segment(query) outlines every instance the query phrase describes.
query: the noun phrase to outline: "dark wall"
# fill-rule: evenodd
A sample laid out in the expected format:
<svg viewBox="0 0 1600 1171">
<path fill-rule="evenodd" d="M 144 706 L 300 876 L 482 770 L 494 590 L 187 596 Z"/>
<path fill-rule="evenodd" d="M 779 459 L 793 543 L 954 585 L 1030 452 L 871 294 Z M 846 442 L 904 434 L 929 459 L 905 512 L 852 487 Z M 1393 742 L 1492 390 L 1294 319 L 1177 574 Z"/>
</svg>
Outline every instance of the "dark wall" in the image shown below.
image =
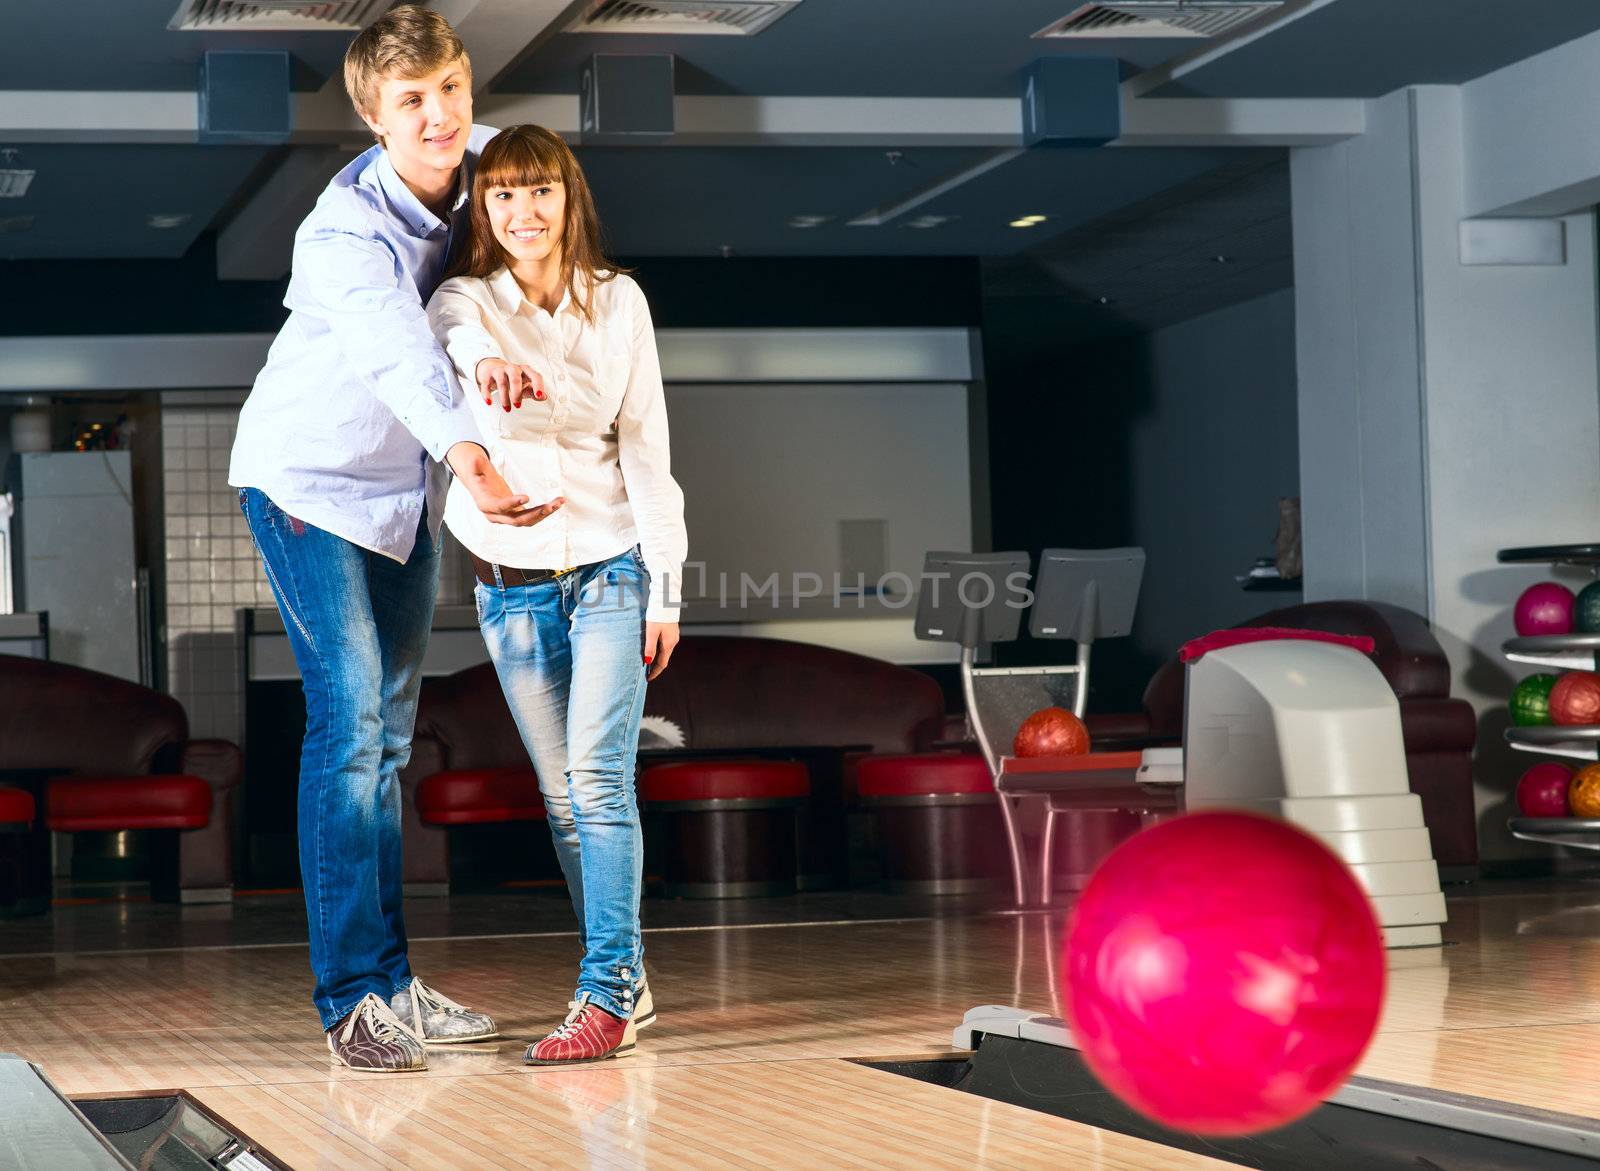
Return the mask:
<svg viewBox="0 0 1600 1171">
<path fill-rule="evenodd" d="M 1190 637 L 1299 600 L 1298 594 L 1247 594 L 1233 578 L 1273 551 L 1278 497 L 1299 494 L 1292 292 L 1286 290 L 1158 331 L 1075 345 L 1056 341 L 1051 326 L 1061 303 L 1041 298 L 990 298 L 983 307 L 984 361 L 987 375 L 994 549 L 1025 549 L 1036 558 L 1040 548 L 1139 545 L 1146 549 L 1147 567 L 1133 636 L 1104 643 L 1095 650 L 1091 706 L 1097 710 L 1135 709 L 1148 677 Z M 1031 641 L 1024 630 L 1021 641 L 1001 649 L 1000 662 L 1009 664 L 1065 662 L 1071 643 Z"/>
<path fill-rule="evenodd" d="M 625 260 L 649 296 L 658 327 L 839 327 L 976 326 L 981 315 L 977 261 L 969 258 L 642 258 Z M 0 336 L 38 336 L 236 332 L 277 332 L 286 316 L 282 303 L 287 281 L 218 281 L 215 276 L 215 237 L 207 233 L 181 259 L 166 261 L 0 261 L 0 287 L 14 290 L 0 319 Z"/>
</svg>

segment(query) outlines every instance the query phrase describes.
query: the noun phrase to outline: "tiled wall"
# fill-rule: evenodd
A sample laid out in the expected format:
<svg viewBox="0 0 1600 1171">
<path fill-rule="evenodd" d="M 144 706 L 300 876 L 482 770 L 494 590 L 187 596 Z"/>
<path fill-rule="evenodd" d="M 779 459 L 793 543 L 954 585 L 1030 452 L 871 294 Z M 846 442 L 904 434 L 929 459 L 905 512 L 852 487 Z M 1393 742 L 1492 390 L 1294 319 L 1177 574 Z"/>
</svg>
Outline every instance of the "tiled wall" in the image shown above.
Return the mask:
<svg viewBox="0 0 1600 1171">
<path fill-rule="evenodd" d="M 243 741 L 242 655 L 236 634 L 236 612 L 242 608 L 276 605 L 238 506 L 237 491 L 227 484 L 227 469 L 238 419 L 240 395 L 224 392 L 186 392 L 165 396 L 162 409 L 163 513 L 165 540 L 167 689 L 186 707 L 193 735 Z M 471 573 L 460 545 L 446 536 L 439 604 L 470 604 Z"/>
</svg>

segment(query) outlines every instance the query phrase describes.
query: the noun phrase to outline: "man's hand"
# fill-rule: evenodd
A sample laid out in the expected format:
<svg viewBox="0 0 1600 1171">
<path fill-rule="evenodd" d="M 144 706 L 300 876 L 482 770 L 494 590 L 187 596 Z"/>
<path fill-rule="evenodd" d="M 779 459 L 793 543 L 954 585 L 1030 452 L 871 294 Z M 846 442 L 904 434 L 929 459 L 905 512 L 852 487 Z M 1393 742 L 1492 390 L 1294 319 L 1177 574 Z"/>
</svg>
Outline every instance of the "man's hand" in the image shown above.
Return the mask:
<svg viewBox="0 0 1600 1171">
<path fill-rule="evenodd" d="M 540 401 L 545 398 L 544 380 L 541 375 L 530 366 L 510 363 L 498 358 L 489 357 L 479 361 L 475 369 L 475 378 L 480 392 L 485 398 L 486 404 L 493 406 L 497 400 L 506 412 L 521 406 L 523 399 L 530 396 Z"/>
<path fill-rule="evenodd" d="M 491 462 L 485 449 L 477 443 L 462 441 L 453 445 L 446 454 L 447 462 L 457 478 L 471 495 L 476 506 L 491 522 L 519 527 L 529 527 L 542 521 L 559 509 L 566 501 L 560 497 L 541 505 L 527 508 L 528 496 L 515 494 Z"/>
<path fill-rule="evenodd" d="M 679 623 L 660 623 L 646 621 L 643 657 L 644 664 L 650 668 L 647 674 L 647 682 L 655 679 L 666 669 L 673 651 L 679 640 Z"/>
</svg>

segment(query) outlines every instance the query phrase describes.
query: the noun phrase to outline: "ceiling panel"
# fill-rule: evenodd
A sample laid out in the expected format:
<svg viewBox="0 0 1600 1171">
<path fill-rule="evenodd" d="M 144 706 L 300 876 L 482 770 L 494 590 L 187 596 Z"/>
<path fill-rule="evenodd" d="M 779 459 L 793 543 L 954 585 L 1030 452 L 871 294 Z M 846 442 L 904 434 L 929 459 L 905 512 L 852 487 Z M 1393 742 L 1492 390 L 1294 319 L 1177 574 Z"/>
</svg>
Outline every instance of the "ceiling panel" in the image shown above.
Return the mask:
<svg viewBox="0 0 1600 1171">
<path fill-rule="evenodd" d="M 1261 97 L 1377 97 L 1413 84 L 1461 84 L 1502 67 L 1600 29 L 1600 4 L 1593 0 L 1517 0 L 1513 3 L 1476 3 L 1465 0 L 1336 0 L 1229 52 L 1154 93 L 1158 96 Z"/>
<path fill-rule="evenodd" d="M 1078 0 L 804 0 L 798 7 L 756 36 L 557 34 L 500 78 L 495 92 L 521 93 L 576 92 L 580 64 L 596 53 L 671 53 L 677 57 L 677 92 L 687 94 L 713 94 L 994 97 L 1020 96 L 1022 67 L 1039 56 L 1087 53 L 1120 57 L 1130 68 L 1145 69 L 1193 46 L 1187 39 L 1035 40 L 1030 37 L 1080 6 Z"/>
<path fill-rule="evenodd" d="M 716 255 L 725 245 L 739 255 L 998 255 L 1037 245 L 1058 232 L 1238 159 L 1241 153 L 1216 150 L 1035 150 L 879 227 L 851 227 L 845 222 L 882 205 L 891 204 L 983 159 L 990 153 L 979 149 L 902 150 L 798 148 L 691 149 L 583 148 L 579 150 L 616 253 L 631 255 Z M 1010 219 L 1029 213 L 1048 215 L 1046 224 L 1025 231 L 1008 227 Z M 829 223 L 804 229 L 788 226 L 791 216 L 831 216 Z M 923 215 L 950 216 L 950 221 L 931 229 L 911 226 Z"/>
<path fill-rule="evenodd" d="M 351 33 L 210 33 L 169 31 L 166 26 L 178 9 L 179 0 L 8 0 L 3 7 L 4 36 L 0 38 L 0 90 L 182 91 L 196 88 L 200 60 L 207 49 L 286 49 L 292 54 L 294 89 L 315 91 L 341 64 Z"/>
<path fill-rule="evenodd" d="M 19 259 L 173 258 L 181 256 L 254 172 L 269 151 L 264 147 L 28 145 L 18 149 L 9 166 L 37 170 L 25 197 L 0 199 L 0 220 L 32 216 L 32 225 L 24 230 L 0 230 L 0 258 Z M 190 218 L 174 229 L 153 229 L 146 222 L 149 215 L 186 215 Z"/>
</svg>

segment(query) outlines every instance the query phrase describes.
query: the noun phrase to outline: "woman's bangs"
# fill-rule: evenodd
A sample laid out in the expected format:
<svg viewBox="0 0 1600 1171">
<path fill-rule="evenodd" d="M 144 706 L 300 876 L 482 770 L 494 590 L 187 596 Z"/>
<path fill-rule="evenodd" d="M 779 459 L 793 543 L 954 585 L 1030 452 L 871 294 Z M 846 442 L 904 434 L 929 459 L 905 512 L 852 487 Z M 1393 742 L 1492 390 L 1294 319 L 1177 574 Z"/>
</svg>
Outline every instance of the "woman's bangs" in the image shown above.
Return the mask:
<svg viewBox="0 0 1600 1171">
<path fill-rule="evenodd" d="M 546 144 L 522 135 L 515 135 L 502 145 L 499 137 L 492 141 L 482 156 L 477 174 L 477 181 L 484 190 L 495 188 L 532 187 L 562 182 L 561 161 L 557 153 Z"/>
</svg>

